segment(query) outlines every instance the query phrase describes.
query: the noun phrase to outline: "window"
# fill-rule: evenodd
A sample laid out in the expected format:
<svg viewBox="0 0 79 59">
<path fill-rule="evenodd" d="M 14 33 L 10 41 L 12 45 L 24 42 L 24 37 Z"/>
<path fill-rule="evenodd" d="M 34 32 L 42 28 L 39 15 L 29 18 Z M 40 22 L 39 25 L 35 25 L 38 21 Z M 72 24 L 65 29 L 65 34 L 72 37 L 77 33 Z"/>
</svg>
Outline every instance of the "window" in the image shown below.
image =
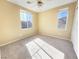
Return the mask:
<svg viewBox="0 0 79 59">
<path fill-rule="evenodd" d="M 20 14 L 21 26 L 22 29 L 31 28 L 32 26 L 32 14 L 24 10 L 20 10 Z"/>
<path fill-rule="evenodd" d="M 45 42 L 41 39 L 40 38 L 36 38 L 36 39 L 26 44 L 27 49 L 28 47 L 28 51 L 29 51 L 32 58 L 33 59 L 60 59 L 58 58 L 63 59 L 64 59 L 64 53 L 57 49 Z M 41 44 L 40 45 L 40 43 L 41 43 Z"/>
<path fill-rule="evenodd" d="M 57 28 L 60 29 L 66 30 L 68 17 L 68 8 L 63 8 L 65 9 L 61 9 L 58 14 L 58 23 Z"/>
</svg>

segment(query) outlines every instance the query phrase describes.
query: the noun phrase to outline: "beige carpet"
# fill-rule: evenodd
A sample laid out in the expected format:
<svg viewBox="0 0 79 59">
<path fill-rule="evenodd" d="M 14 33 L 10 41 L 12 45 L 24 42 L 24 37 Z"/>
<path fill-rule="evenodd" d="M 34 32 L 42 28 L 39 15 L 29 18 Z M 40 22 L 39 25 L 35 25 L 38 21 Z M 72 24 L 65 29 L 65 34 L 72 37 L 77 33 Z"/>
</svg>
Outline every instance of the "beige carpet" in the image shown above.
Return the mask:
<svg viewBox="0 0 79 59">
<path fill-rule="evenodd" d="M 35 36 L 23 39 L 24 40 L 20 40 L 14 43 L 1 47 L 1 59 L 32 59 L 32 58 L 26 45 L 28 43 L 31 41 L 32 41 L 37 38 L 40 38 L 41 39 L 50 45 L 63 53 L 64 53 L 64 59 L 77 59 L 77 57 L 75 53 L 71 42 L 64 40 L 56 38 L 49 37 L 45 36 L 41 36 L 37 35 L 38 36 Z M 55 59 L 54 57 L 53 59 Z M 59 57 L 58 59 L 60 59 Z M 41 44 L 41 43 L 40 42 L 40 44 Z M 51 50 L 52 50 L 52 49 L 51 48 Z"/>
</svg>

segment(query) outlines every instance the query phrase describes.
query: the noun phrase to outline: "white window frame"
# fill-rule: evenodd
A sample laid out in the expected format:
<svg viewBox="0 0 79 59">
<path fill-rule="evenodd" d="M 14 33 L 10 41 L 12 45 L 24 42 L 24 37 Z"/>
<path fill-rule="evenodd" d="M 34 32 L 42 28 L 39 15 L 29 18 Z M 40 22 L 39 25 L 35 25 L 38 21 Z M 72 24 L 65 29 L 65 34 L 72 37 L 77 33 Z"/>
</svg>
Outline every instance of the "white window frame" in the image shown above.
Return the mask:
<svg viewBox="0 0 79 59">
<path fill-rule="evenodd" d="M 29 12 L 23 9 L 20 9 L 20 22 L 23 20 L 21 19 L 21 12 L 23 12 L 23 13 L 28 13 L 28 14 L 31 14 L 32 17 L 32 13 Z M 32 26 L 30 28 L 28 27 L 28 23 L 27 23 L 27 28 L 22 28 L 22 24 L 20 23 L 20 28 L 21 28 L 21 30 L 27 30 L 27 29 L 31 29 L 32 28 Z M 33 21 L 30 22 L 33 23 Z M 28 21 L 28 19 L 27 20 Z M 32 25 L 33 25 L 33 24 Z"/>
<path fill-rule="evenodd" d="M 67 28 L 68 22 L 69 10 L 68 8 L 63 8 L 59 10 L 57 14 L 57 30 L 65 30 L 66 32 Z M 59 22 L 58 18 L 58 14 L 62 12 L 62 11 L 66 10 L 67 10 L 67 15 L 66 24 L 64 29 L 58 28 L 58 20 Z"/>
</svg>

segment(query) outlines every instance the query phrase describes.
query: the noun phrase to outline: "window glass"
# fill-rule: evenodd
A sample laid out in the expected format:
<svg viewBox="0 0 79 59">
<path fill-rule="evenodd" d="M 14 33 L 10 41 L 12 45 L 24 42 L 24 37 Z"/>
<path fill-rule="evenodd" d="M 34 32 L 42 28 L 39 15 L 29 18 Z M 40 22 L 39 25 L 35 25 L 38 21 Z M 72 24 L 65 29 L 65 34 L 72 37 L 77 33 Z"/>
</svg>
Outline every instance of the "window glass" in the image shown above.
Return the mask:
<svg viewBox="0 0 79 59">
<path fill-rule="evenodd" d="M 66 29 L 67 25 L 68 15 L 68 9 L 66 8 L 67 9 L 60 10 L 58 14 L 58 23 L 57 28 L 60 29 Z"/>
<path fill-rule="evenodd" d="M 32 26 L 32 14 L 24 10 L 20 10 L 20 14 L 21 26 L 22 29 L 29 28 L 33 27 Z"/>
</svg>

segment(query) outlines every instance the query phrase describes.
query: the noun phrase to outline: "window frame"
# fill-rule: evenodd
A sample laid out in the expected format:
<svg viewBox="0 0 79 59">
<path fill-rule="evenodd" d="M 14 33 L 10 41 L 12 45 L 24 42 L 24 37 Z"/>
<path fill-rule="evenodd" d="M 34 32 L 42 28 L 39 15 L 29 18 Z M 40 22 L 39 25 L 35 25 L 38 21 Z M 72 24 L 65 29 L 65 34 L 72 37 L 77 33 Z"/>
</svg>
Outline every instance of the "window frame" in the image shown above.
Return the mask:
<svg viewBox="0 0 79 59">
<path fill-rule="evenodd" d="M 57 30 L 62 30 L 66 31 L 67 29 L 68 21 L 69 13 L 69 9 L 67 8 L 61 8 L 63 9 L 59 9 L 58 14 L 57 12 Z M 58 27 L 59 23 L 58 22 L 59 22 L 59 18 L 58 17 L 59 13 L 60 13 L 65 10 L 66 10 L 67 10 L 67 17 L 66 21 L 65 28 L 60 28 Z"/>
<path fill-rule="evenodd" d="M 27 24 L 27 28 L 22 28 L 22 24 L 21 21 L 22 23 L 21 15 L 21 11 L 23 13 L 27 13 L 31 15 L 31 16 L 33 19 L 32 13 L 29 12 L 29 11 L 22 9 L 20 9 L 20 28 L 21 30 L 25 30 L 32 29 L 33 24 L 33 20 L 32 18 L 31 20 L 32 26 L 30 27 L 28 27 L 28 23 Z M 28 22 L 28 18 L 27 21 Z"/>
</svg>

